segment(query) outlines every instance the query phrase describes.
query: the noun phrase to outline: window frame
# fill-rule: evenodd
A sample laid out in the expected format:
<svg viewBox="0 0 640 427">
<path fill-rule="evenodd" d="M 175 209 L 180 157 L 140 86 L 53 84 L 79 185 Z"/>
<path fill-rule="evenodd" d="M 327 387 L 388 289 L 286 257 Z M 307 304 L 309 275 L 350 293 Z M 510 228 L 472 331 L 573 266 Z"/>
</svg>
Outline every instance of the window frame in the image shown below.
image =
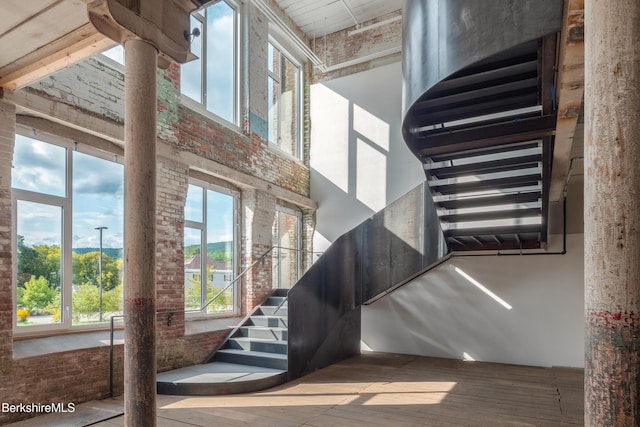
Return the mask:
<svg viewBox="0 0 640 427">
<path fill-rule="evenodd" d="M 283 251 L 280 245 L 282 236 L 281 218 L 280 214 L 283 213 L 296 218 L 295 232 L 297 248 L 287 248 L 295 251 L 296 273 L 296 281 L 300 279 L 302 271 L 301 261 L 302 263 L 302 212 L 296 209 L 289 208 L 278 204 L 276 205 L 274 222 L 277 221 L 277 229 L 278 231 L 277 242 L 274 241 L 272 245 L 277 246 L 274 253 L 279 261 Z M 277 278 L 276 283 L 272 283 L 272 288 L 277 289 L 283 288 L 282 283 L 282 264 L 280 260 L 277 264 L 277 271 L 275 274 Z M 292 286 L 296 283 L 293 283 L 289 286 Z"/>
<path fill-rule="evenodd" d="M 23 125 L 16 125 L 15 134 L 30 138 L 65 149 L 66 168 L 65 173 L 65 196 L 50 195 L 11 187 L 12 219 L 12 306 L 13 318 L 12 327 L 14 336 L 23 337 L 46 334 L 57 334 L 63 332 L 80 332 L 105 330 L 109 328 L 109 321 L 82 325 L 73 325 L 73 310 L 72 306 L 73 286 L 73 175 L 73 153 L 77 152 L 101 159 L 124 165 L 124 157 L 116 153 L 108 152 L 59 136 L 41 132 L 34 128 Z M 61 322 L 39 325 L 17 325 L 17 287 L 18 259 L 17 252 L 18 218 L 17 209 L 18 201 L 23 201 L 61 208 L 61 268 L 60 281 L 61 303 Z"/>
<path fill-rule="evenodd" d="M 206 10 L 209 7 L 215 6 L 218 2 L 193 12 L 189 17 L 198 21 L 202 29 L 200 36 L 201 40 L 201 56 L 197 58 L 200 62 L 200 76 L 201 100 L 199 101 L 192 98 L 182 92 L 182 84 L 180 91 L 180 98 L 182 105 L 213 118 L 218 121 L 224 124 L 230 125 L 234 128 L 239 127 L 240 113 L 240 88 L 241 64 L 240 60 L 242 15 L 241 4 L 235 0 L 221 0 L 225 3 L 234 11 L 233 26 L 233 45 L 234 43 L 232 63 L 233 68 L 232 101 L 233 105 L 232 110 L 232 120 L 230 121 L 207 108 L 207 69 L 206 65 L 207 49 L 207 39 Z M 180 75 L 182 76 L 182 66 Z"/>
<path fill-rule="evenodd" d="M 304 97 L 303 93 L 304 83 L 303 63 L 293 54 L 291 50 L 286 48 L 286 43 L 283 43 L 282 38 L 271 31 L 272 27 L 271 25 L 267 45 L 267 51 L 270 45 L 279 52 L 282 58 L 287 60 L 293 64 L 297 69 L 296 78 L 296 103 L 297 105 L 296 118 L 295 142 L 294 153 L 290 153 L 282 148 L 280 141 L 282 135 L 280 118 L 282 114 L 280 110 L 282 104 L 279 100 L 282 93 L 282 75 L 284 67 L 280 66 L 280 76 L 270 70 L 269 64 L 267 64 L 266 72 L 267 76 L 266 82 L 268 88 L 270 78 L 277 82 L 279 87 L 278 96 L 278 112 L 276 141 L 272 141 L 271 136 L 267 134 L 267 138 L 269 145 L 288 155 L 293 157 L 297 160 L 301 160 L 303 156 L 302 137 L 302 131 L 304 120 L 303 116 L 304 114 Z"/>
<path fill-rule="evenodd" d="M 233 199 L 233 246 L 232 250 L 233 258 L 232 279 L 238 277 L 239 272 L 240 250 L 239 238 L 240 234 L 240 192 L 234 189 L 220 185 L 215 184 L 202 179 L 189 177 L 188 185 L 194 185 L 202 190 L 202 222 L 190 220 L 184 219 L 183 229 L 188 228 L 199 230 L 201 235 L 200 242 L 200 252 L 206 254 L 207 237 L 207 191 L 212 191 L 231 196 Z M 241 286 L 241 281 L 237 281 L 232 285 L 233 293 L 233 310 L 216 313 L 207 313 L 206 308 L 204 310 L 188 309 L 185 307 L 186 316 L 187 320 L 201 318 L 207 318 L 226 317 L 230 315 L 238 315 L 240 312 L 241 298 L 240 294 Z M 207 263 L 201 261 L 200 270 L 199 274 L 201 294 L 201 306 L 207 302 L 206 287 L 206 282 L 208 278 L 206 269 Z M 184 238 L 183 240 L 183 250 L 184 248 Z"/>
</svg>

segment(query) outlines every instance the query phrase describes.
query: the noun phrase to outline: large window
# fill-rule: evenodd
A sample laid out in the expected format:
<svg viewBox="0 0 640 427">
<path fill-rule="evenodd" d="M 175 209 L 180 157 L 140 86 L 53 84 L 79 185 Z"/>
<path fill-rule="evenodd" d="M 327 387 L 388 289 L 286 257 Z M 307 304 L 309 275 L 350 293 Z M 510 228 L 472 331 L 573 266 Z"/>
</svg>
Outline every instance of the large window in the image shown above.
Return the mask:
<svg viewBox="0 0 640 427">
<path fill-rule="evenodd" d="M 22 331 L 89 325 L 108 321 L 110 316 L 122 314 L 123 166 L 115 161 L 115 156 L 104 156 L 97 152 L 81 152 L 67 144 L 46 142 L 32 136 L 16 135 L 16 140 L 12 174 L 12 188 L 15 217 L 16 265 L 16 291 L 15 295 L 16 327 Z"/>
<path fill-rule="evenodd" d="M 206 184 L 191 183 L 188 188 L 185 212 L 184 245 L 185 295 L 185 309 L 204 312 L 210 314 L 236 311 L 237 303 L 236 289 L 238 283 L 233 283 L 236 273 L 236 232 L 237 192 Z"/>
<path fill-rule="evenodd" d="M 199 30 L 200 36 L 192 37 L 191 52 L 199 58 L 181 66 L 181 90 L 182 94 L 202 105 L 209 111 L 231 123 L 237 123 L 237 107 L 238 91 L 237 87 L 238 41 L 238 8 L 236 4 L 230 1 L 221 1 L 191 15 L 191 25 L 192 35 L 195 30 Z"/>
<path fill-rule="evenodd" d="M 272 264 L 273 272 L 273 288 L 289 288 L 293 286 L 299 278 L 301 261 L 301 240 L 300 236 L 301 232 L 301 213 L 296 211 L 279 206 L 277 206 L 273 225 L 272 229 L 274 250 Z"/>
<path fill-rule="evenodd" d="M 301 158 L 299 127 L 301 106 L 300 98 L 301 75 L 300 66 L 291 59 L 283 50 L 273 43 L 269 41 L 268 46 L 268 137 L 269 141 L 290 155 Z"/>
</svg>

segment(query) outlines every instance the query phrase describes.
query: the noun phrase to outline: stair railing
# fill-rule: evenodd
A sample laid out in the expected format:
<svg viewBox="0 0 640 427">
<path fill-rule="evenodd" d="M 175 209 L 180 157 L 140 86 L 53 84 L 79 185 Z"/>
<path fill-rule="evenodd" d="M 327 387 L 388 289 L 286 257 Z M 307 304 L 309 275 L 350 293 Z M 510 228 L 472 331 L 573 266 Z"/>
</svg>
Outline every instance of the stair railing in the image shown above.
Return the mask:
<svg viewBox="0 0 640 427">
<path fill-rule="evenodd" d="M 276 249 L 282 249 L 306 253 L 321 254 L 321 252 L 316 252 L 298 249 L 282 247 L 274 245 L 264 252 L 259 258 L 244 269 L 227 285 L 198 309 L 158 311 L 155 315 L 162 314 L 167 314 L 167 324 L 169 327 L 175 314 L 195 312 L 203 311 L 218 298 L 222 295 L 234 284 L 251 270 L 259 263 L 263 263 L 267 256 Z M 112 315 L 110 318 L 110 345 L 109 358 L 109 394 L 112 399 L 114 396 L 113 386 L 114 356 L 114 343 L 115 319 L 120 318 L 124 320 L 124 315 Z M 273 313 L 275 314 L 283 306 L 287 299 L 284 299 Z"/>
</svg>

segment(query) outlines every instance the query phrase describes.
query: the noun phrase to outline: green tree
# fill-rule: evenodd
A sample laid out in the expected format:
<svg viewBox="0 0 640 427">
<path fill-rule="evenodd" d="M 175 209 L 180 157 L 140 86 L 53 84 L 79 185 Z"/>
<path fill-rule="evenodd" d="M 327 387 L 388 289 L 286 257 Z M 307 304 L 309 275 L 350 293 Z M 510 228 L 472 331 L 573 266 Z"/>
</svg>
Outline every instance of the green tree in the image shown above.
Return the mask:
<svg viewBox="0 0 640 427">
<path fill-rule="evenodd" d="M 21 300 L 18 301 L 19 306 L 28 310 L 32 313 L 41 313 L 45 311 L 46 307 L 50 305 L 56 298 L 60 299 L 60 293 L 54 289 L 51 288 L 45 278 L 41 276 L 37 279 L 33 275 L 30 280 L 24 284 L 24 292 L 22 292 Z"/>
<path fill-rule="evenodd" d="M 47 246 L 49 245 L 34 245 L 33 248 L 38 254 L 38 262 L 41 267 L 43 276 L 48 282 L 50 287 L 57 290 L 60 290 L 61 280 L 60 264 L 61 256 L 61 248 L 57 245 Z"/>
<path fill-rule="evenodd" d="M 24 243 L 24 236 L 18 235 L 17 238 L 17 281 L 19 286 L 24 286 L 24 284 L 30 280 L 32 276 L 45 276 L 45 275 L 40 262 L 38 252 Z"/>
<path fill-rule="evenodd" d="M 98 279 L 99 273 L 99 252 L 95 251 L 82 254 L 73 253 L 73 261 L 72 268 L 74 285 L 79 285 L 90 284 L 95 287 L 99 287 L 99 283 Z M 117 258 L 113 258 L 103 253 L 102 258 L 102 280 L 103 290 L 107 291 L 113 289 L 120 284 L 120 280 L 122 264 L 122 260 Z"/>
<path fill-rule="evenodd" d="M 99 312 L 99 289 L 90 283 L 86 283 L 78 286 L 78 288 L 73 292 L 72 304 L 73 320 L 77 322 L 80 318 L 81 315 L 90 316 Z"/>
</svg>

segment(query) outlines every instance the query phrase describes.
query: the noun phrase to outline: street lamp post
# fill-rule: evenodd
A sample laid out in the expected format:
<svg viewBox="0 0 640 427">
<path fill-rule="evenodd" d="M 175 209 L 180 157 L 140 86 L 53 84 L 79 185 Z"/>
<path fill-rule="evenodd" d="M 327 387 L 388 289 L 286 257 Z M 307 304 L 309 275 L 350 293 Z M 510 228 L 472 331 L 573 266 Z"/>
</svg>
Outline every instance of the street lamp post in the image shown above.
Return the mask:
<svg viewBox="0 0 640 427">
<path fill-rule="evenodd" d="M 96 227 L 95 230 L 99 230 L 99 273 L 99 321 L 102 322 L 103 320 L 103 293 L 102 272 L 103 245 L 103 239 L 102 241 L 103 234 L 103 230 L 108 229 L 105 225 L 101 227 Z"/>
</svg>

